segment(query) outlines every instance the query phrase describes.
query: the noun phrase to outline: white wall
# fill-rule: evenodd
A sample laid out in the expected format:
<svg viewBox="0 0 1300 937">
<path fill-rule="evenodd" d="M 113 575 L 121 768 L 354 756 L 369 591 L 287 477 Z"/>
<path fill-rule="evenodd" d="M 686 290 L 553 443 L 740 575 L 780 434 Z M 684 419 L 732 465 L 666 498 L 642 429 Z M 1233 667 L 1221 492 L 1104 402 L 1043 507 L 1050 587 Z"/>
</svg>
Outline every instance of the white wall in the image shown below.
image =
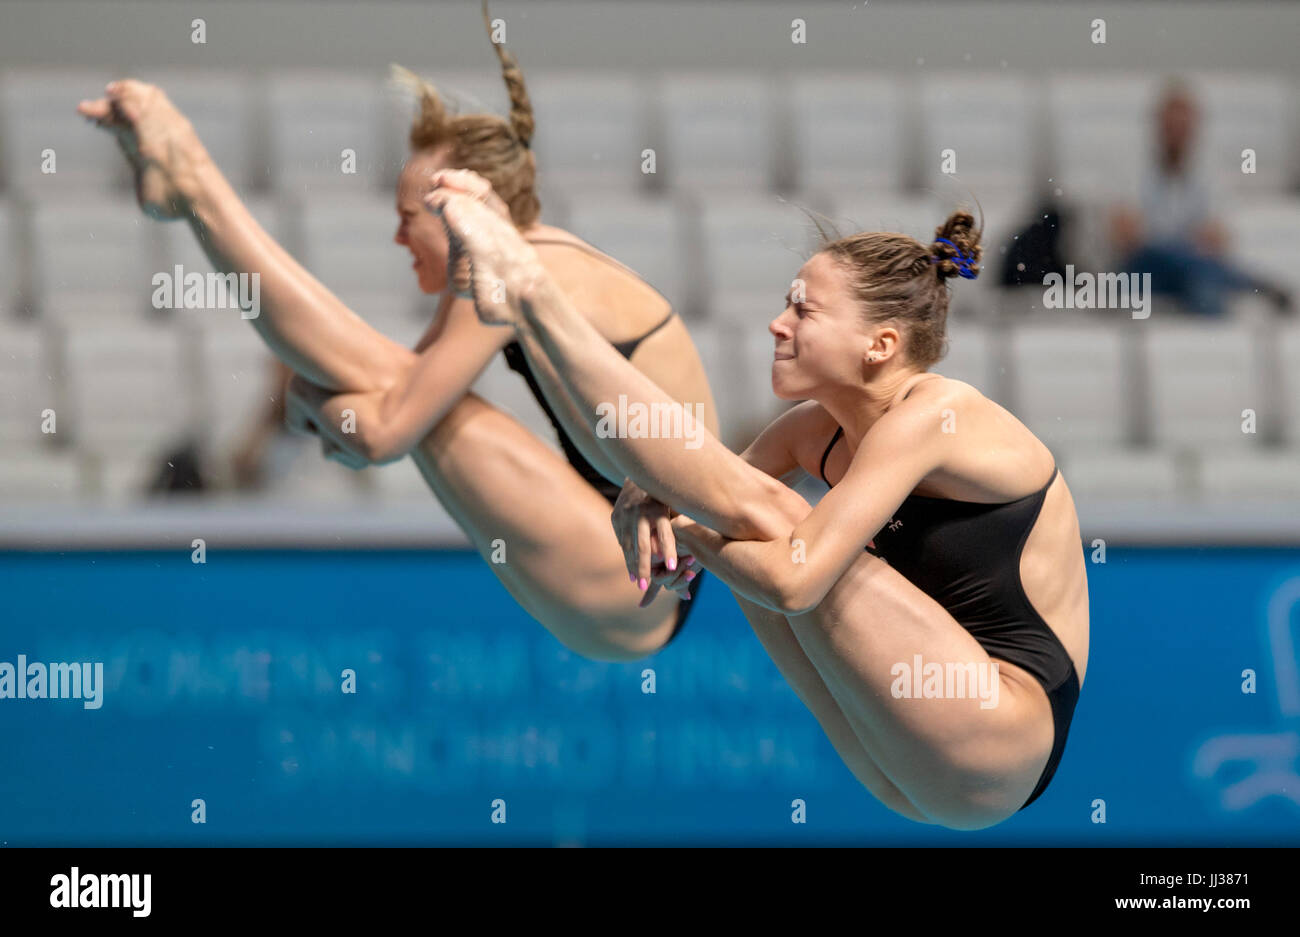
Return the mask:
<svg viewBox="0 0 1300 937">
<path fill-rule="evenodd" d="M 895 67 L 901 69 L 962 66 L 1040 70 L 1059 68 L 1249 68 L 1300 73 L 1294 43 L 1300 32 L 1300 4 L 1287 2 L 1053 2 L 1049 0 L 908 0 L 709 0 L 703 3 L 680 0 L 494 0 L 491 12 L 507 21 L 507 40 L 525 66 L 684 67 Z M 476 0 L 140 0 L 0 0 L 0 62 L 7 66 L 41 65 L 129 67 L 199 65 L 223 66 L 320 65 L 380 69 L 391 61 L 442 67 L 488 66 L 491 61 Z M 196 47 L 189 40 L 190 20 L 197 15 L 207 20 L 207 44 Z M 1107 19 L 1108 42 L 1103 47 L 1089 41 L 1093 17 Z M 808 44 L 790 42 L 790 22 L 797 16 L 807 21 Z"/>
</svg>

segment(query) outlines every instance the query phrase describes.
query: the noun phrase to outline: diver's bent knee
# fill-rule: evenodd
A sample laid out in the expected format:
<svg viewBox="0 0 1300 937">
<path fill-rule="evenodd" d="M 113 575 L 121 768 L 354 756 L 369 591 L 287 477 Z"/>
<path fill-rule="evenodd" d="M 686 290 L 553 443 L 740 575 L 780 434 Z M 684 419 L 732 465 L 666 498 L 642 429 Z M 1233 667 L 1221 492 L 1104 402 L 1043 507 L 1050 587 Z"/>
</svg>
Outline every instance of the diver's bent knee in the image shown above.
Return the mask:
<svg viewBox="0 0 1300 937">
<path fill-rule="evenodd" d="M 675 628 L 676 620 L 675 614 L 671 619 L 651 628 L 631 623 L 621 627 L 599 618 L 568 617 L 560 628 L 547 623 L 548 630 L 570 651 L 590 660 L 611 663 L 627 663 L 642 660 L 660 652 L 670 641 Z"/>
<path fill-rule="evenodd" d="M 1004 803 L 991 803 L 985 798 L 955 796 L 950 799 L 917 807 L 927 817 L 927 822 L 957 831 L 977 831 L 997 825 L 1012 816 L 1019 807 L 1008 806 Z"/>
<path fill-rule="evenodd" d="M 637 649 L 618 642 L 609 640 L 593 639 L 587 636 L 562 635 L 552 631 L 556 638 L 570 651 L 588 660 L 605 663 L 627 663 L 641 660 L 656 653 L 667 642 L 661 642 L 658 647 L 648 650 Z"/>
</svg>

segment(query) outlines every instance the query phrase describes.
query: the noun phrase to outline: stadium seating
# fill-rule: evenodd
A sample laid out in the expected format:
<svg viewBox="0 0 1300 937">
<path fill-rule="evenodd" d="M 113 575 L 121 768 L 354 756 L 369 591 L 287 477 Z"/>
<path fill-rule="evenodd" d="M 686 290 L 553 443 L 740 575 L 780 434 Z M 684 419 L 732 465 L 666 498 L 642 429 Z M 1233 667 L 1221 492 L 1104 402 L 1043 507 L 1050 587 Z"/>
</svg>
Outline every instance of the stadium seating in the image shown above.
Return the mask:
<svg viewBox="0 0 1300 937">
<path fill-rule="evenodd" d="M 833 234 L 896 229 L 928 243 L 950 210 L 965 203 L 984 215 L 983 274 L 973 283 L 953 280 L 947 355 L 933 370 L 973 385 L 1014 413 L 1055 452 L 1078 497 L 1132 499 L 1294 498 L 1300 436 L 1300 327 L 1235 314 L 1220 322 L 1189 322 L 1161 299 L 1151 319 L 1045 309 L 1037 286 L 1006 293 L 997 283 L 1004 257 L 1045 196 L 1094 212 L 1130 192 L 1147 157 L 1151 111 L 1165 79 L 1147 72 L 1055 72 L 1044 81 L 1016 72 L 685 71 L 652 76 L 539 68 L 528 73 L 545 222 L 563 225 L 640 274 L 684 315 L 708 370 L 727 441 L 739 448 L 787 405 L 770 393 L 771 323 L 792 280 L 820 241 L 812 215 Z M 139 212 L 114 143 L 75 115 L 75 102 L 98 93 L 109 76 L 88 70 L 7 69 L 0 85 L 0 500 L 137 499 L 163 452 L 190 437 L 217 451 L 233 451 L 275 393 L 268 350 L 232 309 L 157 308 L 156 276 L 212 269 L 187 224 L 157 224 Z M 393 184 L 406 153 L 413 100 L 382 75 L 321 69 L 251 74 L 171 67 L 139 73 L 160 84 L 193 122 L 214 158 L 268 232 L 374 328 L 409 347 L 428 326 L 437 298 L 419 294 L 407 251 L 394 244 Z M 1238 263 L 1300 293 L 1294 246 L 1297 231 L 1295 83 L 1275 73 L 1192 71 L 1186 78 L 1204 108 L 1202 168 L 1225 195 L 1221 213 Z M 428 491 L 410 464 L 354 474 L 320 459 L 315 441 L 306 441 L 279 485 L 295 497 L 423 501 Z M 433 81 L 452 110 L 507 111 L 506 90 L 494 68 L 459 71 L 406 63 Z M 474 388 L 549 441 L 552 429 L 521 379 L 497 359 Z M 55 436 L 40 432 L 39 414 L 48 407 L 59 415 Z M 1258 172 L 1241 173 L 1241 148 L 1256 149 Z M 941 172 L 940 152 L 956 151 L 956 174 Z M 645 148 L 655 150 L 655 173 L 642 172 Z M 356 153 L 356 173 L 344 172 L 345 149 Z M 1094 252 L 1095 228 L 1086 228 L 1081 248 Z M 55 173 L 41 171 L 47 149 L 55 152 Z"/>
</svg>

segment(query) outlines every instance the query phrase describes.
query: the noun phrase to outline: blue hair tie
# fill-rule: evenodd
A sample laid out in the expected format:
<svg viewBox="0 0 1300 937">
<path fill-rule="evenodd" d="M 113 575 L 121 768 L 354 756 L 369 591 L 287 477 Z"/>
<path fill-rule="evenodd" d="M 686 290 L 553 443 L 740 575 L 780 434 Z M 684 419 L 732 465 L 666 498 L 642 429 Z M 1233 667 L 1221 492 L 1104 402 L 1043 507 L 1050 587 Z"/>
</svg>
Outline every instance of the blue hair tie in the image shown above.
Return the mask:
<svg viewBox="0 0 1300 937">
<path fill-rule="evenodd" d="M 959 274 L 962 278 L 975 279 L 977 274 L 972 268 L 975 262 L 973 258 L 964 254 L 960 248 L 948 239 L 937 238 L 935 243 L 942 243 L 953 247 L 958 255 L 952 259 L 957 265 Z M 942 258 L 931 256 L 931 263 L 939 262 Z"/>
</svg>

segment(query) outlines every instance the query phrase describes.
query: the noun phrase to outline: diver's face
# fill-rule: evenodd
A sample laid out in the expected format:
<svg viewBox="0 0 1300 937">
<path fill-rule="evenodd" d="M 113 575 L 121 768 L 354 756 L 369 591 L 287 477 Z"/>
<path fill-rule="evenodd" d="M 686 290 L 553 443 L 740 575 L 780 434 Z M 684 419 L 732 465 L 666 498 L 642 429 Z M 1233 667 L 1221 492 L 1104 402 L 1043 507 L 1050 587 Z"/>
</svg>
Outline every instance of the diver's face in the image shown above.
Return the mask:
<svg viewBox="0 0 1300 937">
<path fill-rule="evenodd" d="M 833 387 L 861 384 L 862 364 L 870 339 L 857 302 L 852 293 L 847 271 L 827 254 L 818 253 L 802 267 L 787 296 L 784 310 L 768 327 L 775 340 L 771 375 L 773 391 L 779 398 L 795 400 L 816 399 L 821 391 Z"/>
<path fill-rule="evenodd" d="M 399 217 L 399 226 L 394 238 L 395 243 L 408 248 L 413 258 L 412 267 L 416 272 L 421 292 L 428 294 L 442 293 L 447 287 L 447 264 L 449 249 L 445 231 L 441 221 L 425 208 L 424 197 L 431 191 L 430 176 L 439 169 L 449 168 L 446 148 L 414 153 L 405 164 L 397 185 L 396 207 Z"/>
</svg>

